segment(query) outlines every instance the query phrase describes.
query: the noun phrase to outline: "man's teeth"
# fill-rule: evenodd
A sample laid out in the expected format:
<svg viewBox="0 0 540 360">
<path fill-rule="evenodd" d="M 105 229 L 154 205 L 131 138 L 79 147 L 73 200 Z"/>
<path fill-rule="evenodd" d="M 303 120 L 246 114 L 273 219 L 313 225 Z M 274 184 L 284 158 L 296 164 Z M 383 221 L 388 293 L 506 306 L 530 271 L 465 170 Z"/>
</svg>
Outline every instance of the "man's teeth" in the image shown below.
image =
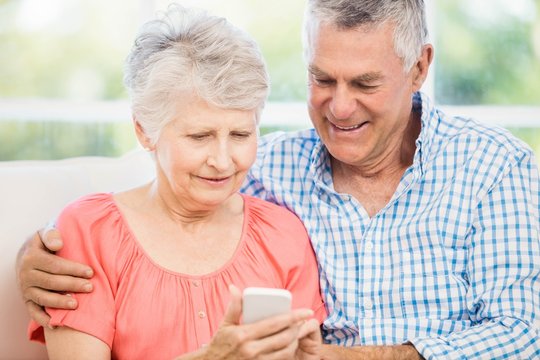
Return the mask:
<svg viewBox="0 0 540 360">
<path fill-rule="evenodd" d="M 343 130 L 353 130 L 358 128 L 362 125 L 361 124 L 353 125 L 355 126 L 346 127 L 342 127 L 334 124 L 338 129 Z"/>
</svg>

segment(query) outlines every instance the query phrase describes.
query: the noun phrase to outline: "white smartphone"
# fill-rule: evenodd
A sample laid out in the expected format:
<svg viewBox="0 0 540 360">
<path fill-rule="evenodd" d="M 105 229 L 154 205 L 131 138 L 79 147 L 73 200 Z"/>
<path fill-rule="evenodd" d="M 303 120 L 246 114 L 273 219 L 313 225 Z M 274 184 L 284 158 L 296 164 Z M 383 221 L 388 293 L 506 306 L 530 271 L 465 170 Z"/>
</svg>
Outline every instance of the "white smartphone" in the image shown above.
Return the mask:
<svg viewBox="0 0 540 360">
<path fill-rule="evenodd" d="M 253 287 L 249 287 L 243 290 L 243 323 L 252 323 L 274 315 L 285 313 L 291 310 L 292 294 L 286 289 L 269 288 Z"/>
</svg>

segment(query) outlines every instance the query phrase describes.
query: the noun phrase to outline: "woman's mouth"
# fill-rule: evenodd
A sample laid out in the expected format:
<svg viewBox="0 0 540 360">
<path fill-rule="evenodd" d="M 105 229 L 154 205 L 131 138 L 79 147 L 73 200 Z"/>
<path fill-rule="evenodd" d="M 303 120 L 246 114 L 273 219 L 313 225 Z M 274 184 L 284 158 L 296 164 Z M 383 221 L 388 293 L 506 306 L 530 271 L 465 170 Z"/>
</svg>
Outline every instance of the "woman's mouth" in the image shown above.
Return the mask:
<svg viewBox="0 0 540 360">
<path fill-rule="evenodd" d="M 223 182 L 229 179 L 231 177 L 210 178 L 212 177 L 201 177 L 201 179 L 212 182 Z"/>
</svg>

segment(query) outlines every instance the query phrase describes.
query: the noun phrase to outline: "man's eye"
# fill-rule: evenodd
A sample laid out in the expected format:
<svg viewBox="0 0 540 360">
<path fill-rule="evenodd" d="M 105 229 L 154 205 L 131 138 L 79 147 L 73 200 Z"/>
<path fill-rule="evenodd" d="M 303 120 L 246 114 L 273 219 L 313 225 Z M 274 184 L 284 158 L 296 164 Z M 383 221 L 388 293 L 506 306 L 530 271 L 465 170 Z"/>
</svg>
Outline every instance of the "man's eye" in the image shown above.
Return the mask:
<svg viewBox="0 0 540 360">
<path fill-rule="evenodd" d="M 241 139 L 246 138 L 247 138 L 252 134 L 249 132 L 235 132 L 231 134 L 233 137 Z"/>
<path fill-rule="evenodd" d="M 354 83 L 354 86 L 359 89 L 368 90 L 374 90 L 378 88 L 380 86 L 376 85 L 367 84 L 359 83 Z"/>
<path fill-rule="evenodd" d="M 319 85 L 331 85 L 333 82 L 333 80 L 329 79 L 314 78 L 314 82 Z"/>
</svg>

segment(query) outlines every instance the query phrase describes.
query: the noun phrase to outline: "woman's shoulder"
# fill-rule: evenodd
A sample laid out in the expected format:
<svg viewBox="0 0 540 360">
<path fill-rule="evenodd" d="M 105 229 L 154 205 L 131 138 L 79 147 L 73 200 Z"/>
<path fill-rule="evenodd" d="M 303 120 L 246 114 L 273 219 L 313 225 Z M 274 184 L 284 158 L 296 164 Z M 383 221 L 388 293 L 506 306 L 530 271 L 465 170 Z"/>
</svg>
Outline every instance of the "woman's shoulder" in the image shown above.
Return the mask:
<svg viewBox="0 0 540 360">
<path fill-rule="evenodd" d="M 65 241 L 65 245 L 60 255 L 80 262 L 88 263 L 98 259 L 101 267 L 115 268 L 125 257 L 131 253 L 134 247 L 130 238 L 128 229 L 124 224 L 122 216 L 116 205 L 113 194 L 109 193 L 96 193 L 81 197 L 67 206 L 59 216 L 57 222 L 57 227 Z"/>
<path fill-rule="evenodd" d="M 245 207 L 250 211 L 257 212 L 261 216 L 282 216 L 286 218 L 296 219 L 292 221 L 300 221 L 295 214 L 284 206 L 281 206 L 269 201 L 265 200 L 249 195 L 241 194 L 244 199 L 244 203 L 248 206 Z"/>
<path fill-rule="evenodd" d="M 304 267 L 307 260 L 313 256 L 311 241 L 303 224 L 297 216 L 286 208 L 277 205 L 260 199 L 244 195 L 245 202 L 246 222 L 244 235 L 246 247 L 249 251 L 251 258 L 263 259 L 270 259 L 269 263 L 284 279 L 288 278 L 290 271 Z"/>
<path fill-rule="evenodd" d="M 77 234 L 81 242 L 85 239 L 90 239 L 96 242 L 95 238 L 111 239 L 112 233 L 118 233 L 118 231 L 114 232 L 112 230 L 122 223 L 122 217 L 118 209 L 111 193 L 95 193 L 80 197 L 65 207 L 57 218 L 57 226 L 61 233 L 73 234 Z M 106 236 L 102 235 L 110 234 Z"/>
<path fill-rule="evenodd" d="M 96 193 L 82 196 L 70 203 L 63 209 L 60 215 L 60 218 L 72 217 L 79 218 L 82 220 L 86 220 L 90 221 L 98 217 L 104 216 L 115 210 L 113 195 L 110 193 Z"/>
<path fill-rule="evenodd" d="M 272 235 L 286 239 L 292 236 L 308 239 L 305 228 L 302 222 L 295 213 L 284 207 L 265 200 L 260 199 L 249 195 L 243 195 L 249 226 L 256 231 L 262 231 Z"/>
</svg>

